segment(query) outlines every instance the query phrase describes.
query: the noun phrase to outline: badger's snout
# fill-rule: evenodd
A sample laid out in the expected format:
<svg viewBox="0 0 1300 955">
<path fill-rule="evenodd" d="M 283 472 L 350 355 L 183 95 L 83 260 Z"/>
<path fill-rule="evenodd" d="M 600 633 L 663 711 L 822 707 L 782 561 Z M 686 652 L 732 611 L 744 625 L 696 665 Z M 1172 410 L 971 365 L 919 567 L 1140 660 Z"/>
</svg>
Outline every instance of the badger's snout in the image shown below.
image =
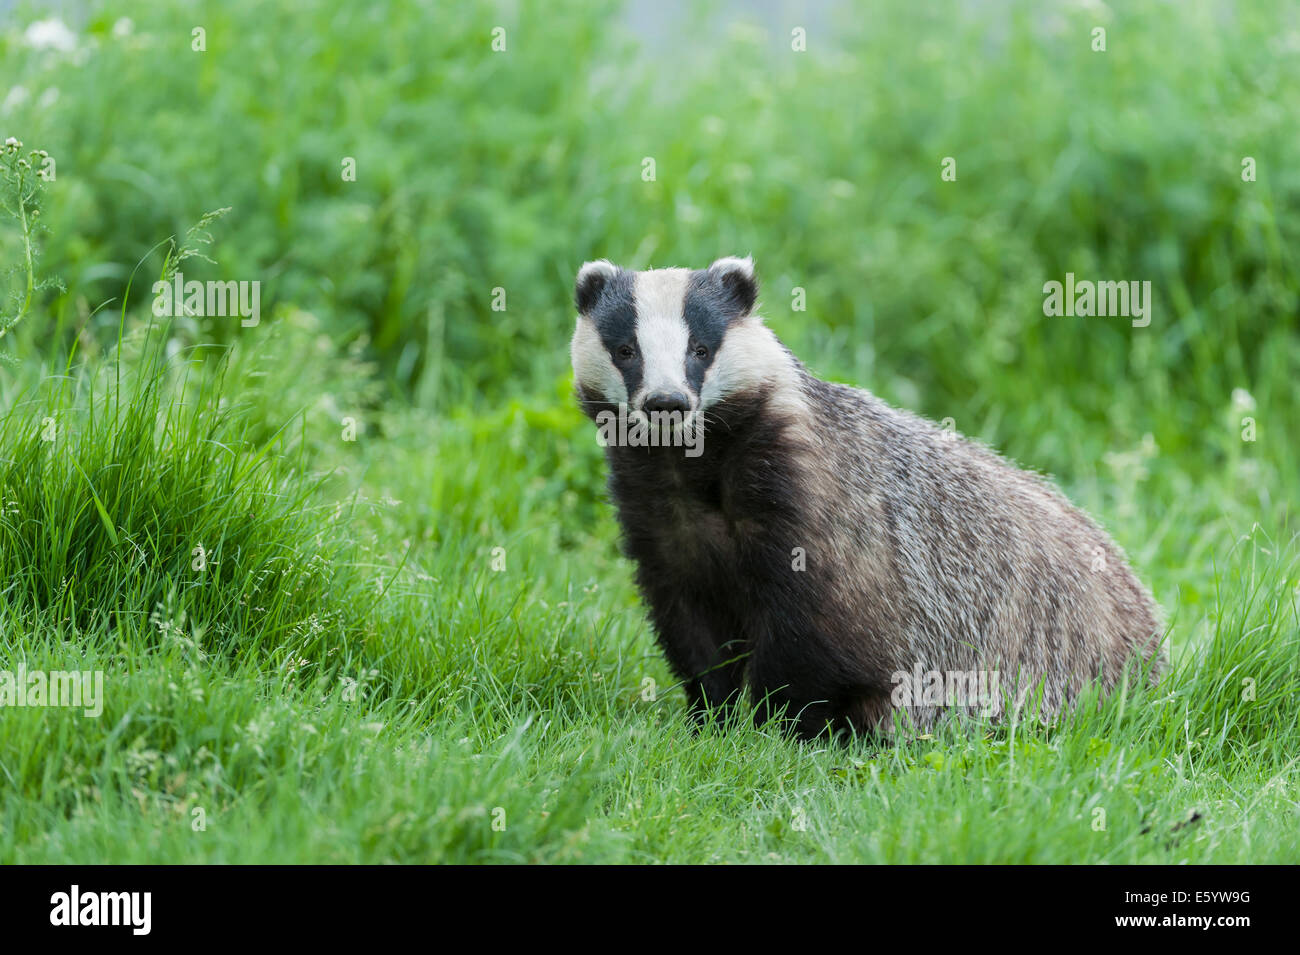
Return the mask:
<svg viewBox="0 0 1300 955">
<path fill-rule="evenodd" d="M 642 410 L 648 413 L 661 412 L 672 412 L 686 414 L 691 410 L 691 403 L 688 395 L 680 391 L 656 391 L 647 395 L 642 404 Z"/>
</svg>

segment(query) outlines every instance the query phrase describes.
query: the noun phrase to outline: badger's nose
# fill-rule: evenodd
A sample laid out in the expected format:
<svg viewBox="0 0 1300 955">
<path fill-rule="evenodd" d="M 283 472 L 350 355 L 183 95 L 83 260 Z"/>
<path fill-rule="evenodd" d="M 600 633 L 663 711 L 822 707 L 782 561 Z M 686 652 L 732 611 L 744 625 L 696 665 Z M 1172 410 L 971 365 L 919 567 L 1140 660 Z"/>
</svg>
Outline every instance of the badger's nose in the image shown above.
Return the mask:
<svg viewBox="0 0 1300 955">
<path fill-rule="evenodd" d="M 690 410 L 690 402 L 688 396 L 680 392 L 657 392 L 649 394 L 643 404 L 643 409 L 647 412 L 674 412 L 685 413 Z"/>
</svg>

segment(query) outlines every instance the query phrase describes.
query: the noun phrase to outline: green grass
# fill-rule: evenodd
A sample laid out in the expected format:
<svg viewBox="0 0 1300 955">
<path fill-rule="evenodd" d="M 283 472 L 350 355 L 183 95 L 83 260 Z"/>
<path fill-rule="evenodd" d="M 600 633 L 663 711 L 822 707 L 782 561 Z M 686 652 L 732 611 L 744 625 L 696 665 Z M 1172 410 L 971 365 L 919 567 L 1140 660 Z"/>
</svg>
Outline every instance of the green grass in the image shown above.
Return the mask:
<svg viewBox="0 0 1300 955">
<path fill-rule="evenodd" d="M 80 61 L 22 45 L 22 23 L 0 27 L 0 62 L 28 91 L 0 114 L 0 130 L 58 158 L 58 178 L 41 189 L 43 230 L 0 221 L 0 252 L 15 265 L 0 367 L 0 668 L 103 670 L 106 702 L 98 719 L 65 708 L 0 708 L 0 862 L 1300 862 L 1300 547 L 1295 520 L 1300 361 L 1300 167 L 1292 119 L 1300 110 L 1297 12 L 1281 0 L 1218 16 L 1209 2 L 1108 13 L 1108 53 L 1088 49 L 1091 14 L 1012 2 L 995 18 L 901 2 L 790 55 L 781 22 L 774 47 L 749 30 L 633 53 L 608 9 L 461 4 L 429 21 L 408 5 L 303 4 L 283 13 L 243 0 L 202 8 L 161 1 L 122 38 L 115 4 L 91 5 Z M 632 266 L 690 264 L 745 251 L 756 255 L 768 321 L 818 373 L 863 385 L 1050 473 L 1113 533 L 1167 612 L 1173 669 L 1157 689 L 1129 688 L 1052 726 L 954 727 L 894 746 L 800 744 L 746 723 L 694 734 L 620 555 L 595 433 L 572 405 L 567 360 L 572 275 L 582 260 L 603 254 Z M 206 258 L 185 259 L 186 277 L 264 281 L 262 323 L 149 316 L 148 277 L 167 270 L 165 237 L 225 205 Z M 1065 275 L 1153 281 L 1153 324 L 1043 317 L 1041 285 Z M 490 29 L 507 26 L 511 53 L 490 54 Z M 344 155 L 359 157 L 356 184 L 337 175 Z M 207 26 L 208 52 L 189 50 L 190 29 Z M 1258 182 L 1240 180 L 1243 155 L 1259 160 Z M 938 178 L 946 155 L 958 157 L 957 182 Z M 657 182 L 640 181 L 642 157 L 657 158 Z M 808 311 L 791 309 L 792 287 L 807 289 Z M 507 311 L 491 311 L 493 288 L 507 289 Z"/>
</svg>

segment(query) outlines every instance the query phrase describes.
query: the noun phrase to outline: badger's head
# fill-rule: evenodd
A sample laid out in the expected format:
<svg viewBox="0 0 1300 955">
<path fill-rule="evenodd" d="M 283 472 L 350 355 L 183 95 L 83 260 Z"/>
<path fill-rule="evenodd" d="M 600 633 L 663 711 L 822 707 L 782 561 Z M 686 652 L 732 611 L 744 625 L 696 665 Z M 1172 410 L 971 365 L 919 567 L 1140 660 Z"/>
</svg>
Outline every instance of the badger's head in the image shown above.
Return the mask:
<svg viewBox="0 0 1300 955">
<path fill-rule="evenodd" d="M 754 346 L 761 335 L 764 343 L 775 341 L 753 313 L 758 287 L 750 258 L 719 258 L 707 270 L 671 269 L 628 271 L 603 260 L 583 264 L 576 278 L 575 301 L 579 316 L 570 348 L 576 385 L 585 408 L 625 405 L 633 414 L 671 413 L 693 427 L 715 404 L 755 383 L 764 363 L 755 361 Z"/>
</svg>

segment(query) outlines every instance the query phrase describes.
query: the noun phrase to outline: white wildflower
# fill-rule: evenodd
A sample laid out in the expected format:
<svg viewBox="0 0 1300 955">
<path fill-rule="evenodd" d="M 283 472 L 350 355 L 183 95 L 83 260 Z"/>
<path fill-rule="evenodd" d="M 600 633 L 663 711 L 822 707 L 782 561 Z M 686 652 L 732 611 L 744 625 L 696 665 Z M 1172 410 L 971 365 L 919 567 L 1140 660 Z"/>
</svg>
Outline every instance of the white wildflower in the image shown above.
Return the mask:
<svg viewBox="0 0 1300 955">
<path fill-rule="evenodd" d="M 62 52 L 73 52 L 77 46 L 77 37 L 60 19 L 52 18 L 46 20 L 36 21 L 30 24 L 24 34 L 24 40 L 27 45 L 35 49 L 56 50 Z"/>
</svg>

